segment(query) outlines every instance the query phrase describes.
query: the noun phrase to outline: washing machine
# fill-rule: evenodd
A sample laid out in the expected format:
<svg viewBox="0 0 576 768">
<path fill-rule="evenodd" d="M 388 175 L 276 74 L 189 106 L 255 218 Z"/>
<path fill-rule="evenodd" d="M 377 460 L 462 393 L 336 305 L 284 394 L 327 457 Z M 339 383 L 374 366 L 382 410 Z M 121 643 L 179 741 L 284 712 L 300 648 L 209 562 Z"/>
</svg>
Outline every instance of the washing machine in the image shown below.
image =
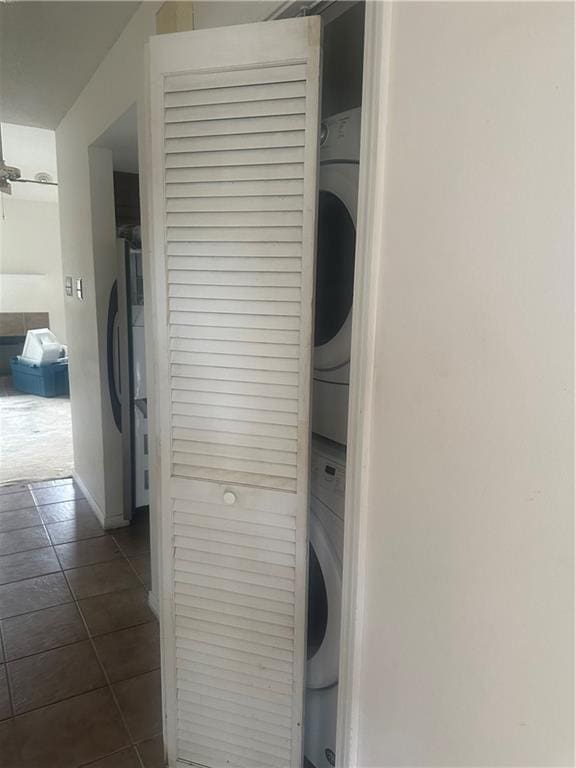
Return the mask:
<svg viewBox="0 0 576 768">
<path fill-rule="evenodd" d="M 313 432 L 341 444 L 346 445 L 349 387 L 351 336 L 358 195 L 361 111 L 359 108 L 332 116 L 323 121 L 321 128 L 316 275 L 316 288 L 312 427 Z"/>
<path fill-rule="evenodd" d="M 308 632 L 307 641 L 306 698 L 304 744 L 305 765 L 309 768 L 328 768 L 335 765 L 335 752 L 342 586 L 342 566 L 344 531 L 345 448 L 315 436 L 312 443 L 311 460 L 311 484 L 309 542 Z"/>
</svg>

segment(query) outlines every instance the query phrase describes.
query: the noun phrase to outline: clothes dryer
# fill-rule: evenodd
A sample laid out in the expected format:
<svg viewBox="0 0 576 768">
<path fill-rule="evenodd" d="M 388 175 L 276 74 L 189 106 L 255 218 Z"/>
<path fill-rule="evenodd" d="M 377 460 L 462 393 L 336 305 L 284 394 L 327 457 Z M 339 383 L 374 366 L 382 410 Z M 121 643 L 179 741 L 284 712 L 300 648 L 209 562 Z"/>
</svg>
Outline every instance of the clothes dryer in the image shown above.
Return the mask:
<svg viewBox="0 0 576 768">
<path fill-rule="evenodd" d="M 304 752 L 308 767 L 325 768 L 334 765 L 335 753 L 342 587 L 342 566 L 344 531 L 345 449 L 326 440 L 314 438 L 312 446 L 309 548 L 308 632 L 307 653 L 305 744 Z"/>
<path fill-rule="evenodd" d="M 361 109 L 355 109 L 332 116 L 323 122 L 321 130 L 316 281 L 315 334 L 313 397 L 313 432 L 341 444 L 346 444 L 348 407 L 353 294 L 357 216 Z"/>
</svg>

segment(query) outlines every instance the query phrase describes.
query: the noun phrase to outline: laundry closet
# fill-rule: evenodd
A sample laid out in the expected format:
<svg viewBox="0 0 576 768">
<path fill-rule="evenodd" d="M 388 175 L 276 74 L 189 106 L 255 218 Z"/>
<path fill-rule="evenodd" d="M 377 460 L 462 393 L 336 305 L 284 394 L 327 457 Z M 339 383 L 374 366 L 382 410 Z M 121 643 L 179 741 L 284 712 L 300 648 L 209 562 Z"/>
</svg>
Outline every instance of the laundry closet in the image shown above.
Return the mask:
<svg viewBox="0 0 576 768">
<path fill-rule="evenodd" d="M 286 8 L 281 19 L 232 26 L 224 13 L 215 24 L 178 34 L 158 36 L 150 41 L 150 227 L 152 315 L 146 326 L 154 329 L 159 441 L 158 483 L 151 489 L 161 512 L 164 680 L 167 727 L 165 733 L 170 764 L 237 765 L 246 768 L 327 768 L 335 765 L 345 506 L 344 502 L 361 120 L 364 2 L 323 2 L 298 19 L 296 5 Z"/>
<path fill-rule="evenodd" d="M 309 533 L 307 655 L 304 739 L 304 768 L 328 768 L 335 765 L 337 704 L 344 534 L 346 454 L 358 193 L 364 28 L 364 3 L 337 4 L 328 7 L 325 14 L 323 35 L 322 97 L 319 160 L 315 304 Z"/>
</svg>

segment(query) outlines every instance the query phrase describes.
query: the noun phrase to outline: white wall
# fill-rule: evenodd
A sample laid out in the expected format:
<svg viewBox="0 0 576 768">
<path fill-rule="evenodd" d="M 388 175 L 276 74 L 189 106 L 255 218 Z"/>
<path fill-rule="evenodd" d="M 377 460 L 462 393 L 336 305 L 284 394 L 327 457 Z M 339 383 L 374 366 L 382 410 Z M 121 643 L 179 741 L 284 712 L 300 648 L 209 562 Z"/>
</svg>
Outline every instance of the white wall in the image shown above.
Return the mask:
<svg viewBox="0 0 576 768">
<path fill-rule="evenodd" d="M 268 18 L 284 4 L 283 0 L 237 0 L 227 1 L 201 0 L 193 3 L 194 8 L 193 15 L 195 29 L 201 29 L 262 21 Z"/>
<path fill-rule="evenodd" d="M 573 766 L 573 701 L 574 667 L 573 394 L 574 40 L 573 7 L 560 3 L 399 3 L 394 10 L 387 169 L 386 245 L 381 256 L 376 381 L 371 458 L 359 729 L 359 766 Z"/>
<path fill-rule="evenodd" d="M 33 184 L 13 183 L 11 196 L 2 194 L 0 204 L 0 312 L 48 312 L 51 328 L 62 343 L 66 342 L 61 254 L 57 187 Z M 2 132 L 4 155 L 7 162 L 20 168 L 23 178 L 32 178 L 40 171 L 49 172 L 57 181 L 55 137 L 54 131 L 2 123 Z"/>
<path fill-rule="evenodd" d="M 111 290 L 118 275 L 114 190 L 113 185 L 113 152 L 106 148 L 91 146 L 89 152 L 90 185 L 92 228 L 92 245 L 94 257 L 94 290 L 95 294 L 101 400 L 100 405 L 100 414 L 102 422 L 102 433 L 105 486 L 105 521 L 107 527 L 117 527 L 125 524 L 123 516 L 123 472 L 122 435 L 115 424 L 109 392 L 108 373 L 108 309 Z"/>
<path fill-rule="evenodd" d="M 97 318 L 102 316 L 95 267 L 94 225 L 98 230 L 98 222 L 92 220 L 91 207 L 98 188 L 105 197 L 107 186 L 100 182 L 91 189 L 90 178 L 89 148 L 103 132 L 141 98 L 144 85 L 144 45 L 155 30 L 155 15 L 160 3 L 148 2 L 141 5 L 57 129 L 56 136 L 60 190 L 62 252 L 65 273 L 83 277 L 85 298 L 82 302 L 75 299 L 66 300 L 66 313 L 70 351 L 70 377 L 74 449 L 77 474 L 107 522 L 118 516 L 118 502 L 112 503 L 107 495 L 104 456 L 107 437 L 103 417 L 109 395 L 101 380 L 99 327 Z M 111 201 L 101 199 L 95 203 L 102 212 Z"/>
</svg>

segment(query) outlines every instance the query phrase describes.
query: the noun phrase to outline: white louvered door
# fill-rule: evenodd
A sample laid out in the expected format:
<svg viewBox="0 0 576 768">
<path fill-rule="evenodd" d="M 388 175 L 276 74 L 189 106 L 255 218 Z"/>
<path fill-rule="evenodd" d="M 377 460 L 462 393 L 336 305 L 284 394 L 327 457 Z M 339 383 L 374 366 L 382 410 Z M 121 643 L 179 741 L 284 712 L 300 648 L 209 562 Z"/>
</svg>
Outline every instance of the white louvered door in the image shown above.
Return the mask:
<svg viewBox="0 0 576 768">
<path fill-rule="evenodd" d="M 309 428 L 319 95 L 320 25 L 318 17 L 157 36 L 150 43 L 150 145 L 152 164 L 152 228 L 160 419 L 162 547 L 162 637 L 166 738 L 171 766 L 199 765 L 211 768 L 300 768 L 305 657 Z"/>
</svg>

